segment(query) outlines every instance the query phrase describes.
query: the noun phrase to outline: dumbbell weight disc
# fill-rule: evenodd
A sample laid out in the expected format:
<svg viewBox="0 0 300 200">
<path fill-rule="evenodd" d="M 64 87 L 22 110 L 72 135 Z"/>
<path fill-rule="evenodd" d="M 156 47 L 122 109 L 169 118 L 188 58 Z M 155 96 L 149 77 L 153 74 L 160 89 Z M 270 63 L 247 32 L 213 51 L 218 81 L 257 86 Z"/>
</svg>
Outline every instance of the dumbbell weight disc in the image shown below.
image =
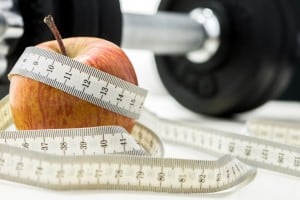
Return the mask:
<svg viewBox="0 0 300 200">
<path fill-rule="evenodd" d="M 296 35 L 293 24 L 287 23 L 288 15 L 285 15 L 288 9 L 280 9 L 278 5 L 286 3 L 281 0 L 247 0 L 239 1 L 235 0 L 209 1 L 205 1 L 189 0 L 185 1 L 173 0 L 163 0 L 160 7 L 161 10 L 188 13 L 195 8 L 210 8 L 219 17 L 222 31 L 221 40 L 221 45 L 217 53 L 208 61 L 200 64 L 194 63 L 188 60 L 185 55 L 173 56 L 155 56 L 158 70 L 164 84 L 172 96 L 189 109 L 201 113 L 213 115 L 226 115 L 251 109 L 263 103 L 267 100 L 279 94 L 287 83 L 290 75 L 291 64 L 290 57 L 293 52 L 295 47 L 293 44 L 296 39 Z M 288 36 L 284 33 L 288 32 Z"/>
<path fill-rule="evenodd" d="M 298 40 L 297 44 L 296 57 L 296 61 L 293 70 L 293 75 L 290 81 L 290 83 L 287 89 L 284 90 L 284 92 L 280 97 L 281 100 L 285 100 L 300 101 L 300 95 L 299 91 L 300 79 L 300 40 Z M 294 13 L 294 16 L 292 17 L 296 18 L 288 21 L 293 22 L 295 23 L 296 20 L 297 28 L 297 32 L 299 36 L 300 30 L 300 1 L 298 0 L 287 0 L 288 3 L 292 9 L 288 9 L 293 11 L 288 13 Z M 297 43 L 293 41 L 295 45 Z"/>
<path fill-rule="evenodd" d="M 286 88 L 289 87 L 298 63 L 296 52 L 297 46 L 297 30 L 295 16 L 293 11 L 287 1 L 279 0 L 274 0 L 272 2 L 277 10 L 276 14 L 278 15 L 280 20 L 281 40 L 281 45 L 278 57 L 280 58 L 274 67 L 277 67 L 275 74 L 273 83 L 270 84 L 266 90 L 262 90 L 261 94 L 256 95 L 252 100 L 248 101 L 248 104 L 242 103 L 240 108 L 238 112 L 247 111 L 251 109 L 255 108 L 261 105 L 270 100 L 280 97 L 283 92 L 285 92 Z M 269 29 L 269 35 L 272 35 L 273 33 L 272 29 Z M 268 7 L 272 4 L 267 4 Z M 274 20 L 276 24 L 279 23 Z"/>
</svg>

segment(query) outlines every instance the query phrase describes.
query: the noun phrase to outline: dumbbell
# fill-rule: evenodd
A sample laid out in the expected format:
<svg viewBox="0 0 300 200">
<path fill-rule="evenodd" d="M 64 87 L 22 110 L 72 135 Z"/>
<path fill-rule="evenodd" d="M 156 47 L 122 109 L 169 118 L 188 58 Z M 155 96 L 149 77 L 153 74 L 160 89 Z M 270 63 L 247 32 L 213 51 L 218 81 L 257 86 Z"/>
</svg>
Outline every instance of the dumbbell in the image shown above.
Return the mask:
<svg viewBox="0 0 300 200">
<path fill-rule="evenodd" d="M 295 12 L 291 7 L 291 1 L 279 0 L 162 0 L 159 7 L 159 11 L 154 15 L 121 13 L 119 1 L 115 0 L 50 0 L 46 1 L 40 0 L 1 0 L 7 3 L 5 7 L 0 8 L 0 34 L 4 35 L 1 44 L 4 50 L 2 54 L 7 67 L 2 70 L 2 85 L 7 85 L 6 74 L 26 46 L 32 45 L 53 38 L 41 20 L 50 12 L 55 18 L 63 37 L 88 35 L 105 38 L 125 48 L 151 50 L 155 55 L 158 71 L 163 83 L 172 96 L 180 103 L 191 110 L 204 114 L 219 116 L 225 116 L 252 109 L 280 95 L 288 85 L 297 62 L 297 28 Z M 10 33 L 10 29 L 14 31 L 14 35 Z"/>
</svg>

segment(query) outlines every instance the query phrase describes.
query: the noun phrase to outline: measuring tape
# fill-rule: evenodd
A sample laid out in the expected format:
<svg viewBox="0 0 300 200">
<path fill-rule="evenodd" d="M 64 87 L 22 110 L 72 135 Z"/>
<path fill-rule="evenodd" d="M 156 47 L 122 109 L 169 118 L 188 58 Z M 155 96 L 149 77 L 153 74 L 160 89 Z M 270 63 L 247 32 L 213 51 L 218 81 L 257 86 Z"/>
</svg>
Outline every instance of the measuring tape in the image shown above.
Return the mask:
<svg viewBox="0 0 300 200">
<path fill-rule="evenodd" d="M 163 154 L 163 147 L 161 141 L 151 130 L 140 124 L 136 123 L 131 134 L 127 133 L 125 129 L 116 126 L 67 129 L 58 129 L 23 131 L 0 131 L 0 178 L 12 181 L 53 189 L 116 189 L 140 191 L 173 192 L 189 193 L 193 192 L 206 193 L 222 191 L 237 186 L 252 179 L 256 173 L 255 169 L 230 156 L 225 156 L 216 161 L 204 161 L 164 158 L 160 158 Z M 9 98 L 5 97 L 0 103 L 1 123 L 6 124 L 11 121 L 11 113 L 7 112 Z"/>
<path fill-rule="evenodd" d="M 147 126 L 152 128 L 164 140 L 178 144 L 186 144 L 191 147 L 217 154 L 226 154 L 231 155 L 250 165 L 275 171 L 282 173 L 300 177 L 300 150 L 299 146 L 289 145 L 286 140 L 276 141 L 271 141 L 269 137 L 254 137 L 217 130 L 201 126 L 201 122 L 194 123 L 175 121 L 162 119 L 149 112 L 145 112 L 141 117 L 140 121 Z M 255 135 L 261 135 L 261 127 L 264 121 L 252 120 L 248 122 L 246 127 L 249 132 Z M 300 129 L 298 129 L 293 132 L 284 131 L 280 133 L 284 135 L 295 140 L 291 144 L 299 143 L 299 135 Z M 298 135 L 297 139 L 295 136 L 296 132 Z M 272 126 L 274 123 L 268 125 Z M 268 136 L 272 135 L 270 132 Z"/>
<path fill-rule="evenodd" d="M 300 151 L 299 147 L 285 145 L 261 139 L 208 129 L 194 124 L 162 119 L 145 110 L 141 112 L 141 108 L 146 92 L 114 78 L 110 75 L 101 76 L 102 72 L 96 70 L 88 71 L 89 67 L 61 55 L 36 48 L 27 48 L 16 64 L 11 74 L 17 74 L 31 78 L 62 90 L 92 103 L 108 108 L 113 111 L 135 118 L 141 113 L 141 116 L 130 135 L 121 127 L 96 127 L 76 129 L 66 129 L 23 131 L 1 131 L 0 136 L 0 178 L 17 182 L 43 187 L 57 189 L 119 189 L 123 190 L 189 193 L 193 192 L 206 193 L 223 191 L 240 185 L 253 179 L 256 173 L 255 169 L 245 163 L 300 177 L 300 170 L 299 163 Z M 220 154 L 230 154 L 235 157 L 227 155 L 216 161 L 203 161 L 168 158 L 161 158 L 163 151 L 161 139 L 165 141 L 178 143 Z M 88 77 L 97 84 L 110 85 L 111 92 L 102 103 L 103 97 L 98 96 L 92 89 L 84 89 L 79 80 L 84 81 L 84 77 Z M 9 107 L 9 98 L 5 97 L 0 103 L 0 128 L 5 129 L 12 123 L 12 119 Z M 47 74 L 48 63 L 65 67 L 61 70 L 70 70 L 78 75 L 73 86 L 68 83 L 72 76 L 67 81 L 61 76 L 64 72 Z M 121 94 L 127 94 L 125 103 L 121 106 L 115 100 L 121 90 Z M 136 99 L 134 105 L 130 105 L 132 97 Z M 69 91 L 72 87 L 76 92 Z M 159 134 L 159 138 L 153 133 Z M 96 100 L 92 100 L 95 96 Z"/>
<path fill-rule="evenodd" d="M 27 47 L 19 59 L 10 73 L 9 77 L 15 74 L 25 76 L 53 87 L 101 107 L 128 117 L 136 119 L 139 117 L 147 91 L 121 79 L 97 69 L 88 66 L 66 56 L 38 48 L 34 47 Z"/>
<path fill-rule="evenodd" d="M 287 121 L 275 119 L 271 119 L 261 118 L 259 119 L 252 119 L 247 122 L 246 126 L 248 131 L 257 137 L 276 142 L 287 144 L 300 147 L 300 127 L 299 122 L 294 121 Z M 299 162 L 295 162 L 300 164 Z"/>
</svg>

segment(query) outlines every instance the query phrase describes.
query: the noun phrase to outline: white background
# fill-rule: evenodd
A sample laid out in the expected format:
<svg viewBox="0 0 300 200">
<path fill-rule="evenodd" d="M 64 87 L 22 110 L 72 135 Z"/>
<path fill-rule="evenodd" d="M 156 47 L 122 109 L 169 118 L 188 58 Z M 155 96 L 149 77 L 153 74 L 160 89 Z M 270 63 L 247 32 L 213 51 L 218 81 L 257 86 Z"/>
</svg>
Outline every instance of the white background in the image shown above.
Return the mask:
<svg viewBox="0 0 300 200">
<path fill-rule="evenodd" d="M 265 170 L 258 169 L 257 177 L 251 182 L 242 187 L 227 193 L 208 195 L 176 195 L 160 193 L 132 192 L 116 191 L 102 191 L 98 190 L 88 191 L 53 191 L 0 180 L 0 191 L 1 199 L 6 198 L 15 199 L 19 198 L 26 199 L 37 199 L 41 200 L 54 199 L 88 199 L 86 200 L 113 199 L 156 199 L 158 200 L 163 199 L 167 200 L 182 199 L 231 199 L 242 200 L 265 199 L 300 199 L 300 180 L 297 178 Z M 146 101 L 146 107 L 165 117 L 174 118 L 178 117 L 186 119 L 201 120 L 202 117 L 185 109 L 177 103 L 173 98 L 169 96 L 161 83 L 157 74 L 154 61 L 151 53 L 144 51 L 142 52 L 126 50 L 136 69 L 140 85 L 149 90 L 149 97 Z M 300 119 L 300 104 L 296 103 L 271 102 L 247 115 L 241 115 L 241 118 L 246 120 L 250 116 L 260 116 L 265 115 L 295 118 Z M 159 1 L 155 0 L 122 0 L 121 4 L 124 11 L 147 13 L 154 13 Z M 175 157 L 199 159 L 217 159 L 200 152 L 196 152 L 188 148 L 166 144 L 165 149 L 167 157 Z M 237 125 L 230 123 L 226 123 L 226 127 L 222 123 L 223 128 L 241 132 L 243 129 L 243 124 Z M 216 123 L 211 124 L 216 126 L 220 124 Z"/>
</svg>

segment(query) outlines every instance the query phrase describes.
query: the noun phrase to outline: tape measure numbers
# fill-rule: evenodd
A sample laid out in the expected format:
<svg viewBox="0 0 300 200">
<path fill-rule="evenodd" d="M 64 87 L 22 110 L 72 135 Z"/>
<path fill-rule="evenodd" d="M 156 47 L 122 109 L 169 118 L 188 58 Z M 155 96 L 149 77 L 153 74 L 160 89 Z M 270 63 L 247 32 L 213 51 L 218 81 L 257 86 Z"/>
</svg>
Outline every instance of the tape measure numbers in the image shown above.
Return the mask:
<svg viewBox="0 0 300 200">
<path fill-rule="evenodd" d="M 131 135 L 127 133 L 125 129 L 118 127 L 97 127 L 69 129 L 57 129 L 26 131 L 0 131 L 0 178 L 17 182 L 53 189 L 116 189 L 140 191 L 170 192 L 193 193 L 191 192 L 207 193 L 223 191 L 249 181 L 255 176 L 257 170 L 229 156 L 225 156 L 216 161 L 204 161 L 162 158 L 163 148 L 161 141 L 151 130 L 136 122 Z M 0 119 L 8 122 L 9 115 L 5 118 Z M 8 103 L 8 97 L 3 100 Z M 5 111 L 0 106 L 0 112 Z"/>
<path fill-rule="evenodd" d="M 139 117 L 147 91 L 121 79 L 94 68 L 88 66 L 75 60 L 57 53 L 34 47 L 28 47 L 20 57 L 9 75 L 10 76 L 15 74 L 22 75 L 61 90 L 67 93 L 99 106 L 128 117 L 136 119 Z"/>
<path fill-rule="evenodd" d="M 257 119 L 253 119 L 248 121 L 246 125 L 248 131 L 257 137 L 276 142 L 292 145 L 298 147 L 300 147 L 300 127 L 299 122 L 294 121 L 289 121 L 261 118 Z"/>
<path fill-rule="evenodd" d="M 139 121 L 149 127 L 152 127 L 155 132 L 159 133 L 159 136 L 165 141 L 172 142 L 178 144 L 183 144 L 192 147 L 221 155 L 226 154 L 231 155 L 241 160 L 247 164 L 295 176 L 300 177 L 300 146 L 288 145 L 287 140 L 281 140 L 281 143 L 269 140 L 265 138 L 260 138 L 226 132 L 208 128 L 195 123 L 182 122 L 178 121 L 173 121 L 162 119 L 148 112 L 144 112 Z M 258 122 L 255 120 L 251 120 L 247 126 L 249 131 L 251 127 L 252 132 L 258 133 L 258 131 L 253 129 L 254 126 L 258 127 Z M 298 143 L 300 138 L 292 137 L 294 140 L 292 144 Z M 289 138 L 289 132 L 281 133 Z M 300 129 L 296 131 L 299 133 Z"/>
<path fill-rule="evenodd" d="M 299 176 L 300 167 L 297 165 L 300 152 L 299 148 L 259 139 L 233 134 L 224 133 L 190 124 L 162 119 L 146 111 L 141 112 L 146 91 L 122 81 L 108 74 L 103 73 L 56 53 L 31 47 L 26 49 L 12 70 L 11 74 L 17 74 L 31 78 L 62 90 L 90 102 L 127 116 L 137 118 L 141 113 L 141 117 L 133 128 L 132 134 L 128 134 L 125 130 L 118 127 L 99 127 L 76 129 L 24 131 L 1 131 L 0 137 L 0 177 L 4 179 L 54 189 L 85 189 L 89 188 L 106 189 L 116 189 L 140 191 L 173 192 L 214 192 L 223 191 L 251 180 L 256 175 L 256 169 L 243 162 L 293 175 Z M 244 162 L 227 155 L 216 161 L 204 161 L 167 158 L 160 158 L 163 154 L 163 147 L 160 139 L 202 149 L 221 154 L 230 154 L 239 158 Z M 9 99 L 7 97 L 0 102 L 0 126 L 3 130 L 8 127 L 12 122 L 9 106 Z M 109 88 L 104 98 L 98 88 Z M 124 94 L 124 102 L 117 101 L 119 94 Z M 91 80 L 90 87 L 84 86 L 84 80 Z M 159 134 L 159 138 L 153 133 Z M 71 70 L 72 76 L 68 74 Z"/>
</svg>

